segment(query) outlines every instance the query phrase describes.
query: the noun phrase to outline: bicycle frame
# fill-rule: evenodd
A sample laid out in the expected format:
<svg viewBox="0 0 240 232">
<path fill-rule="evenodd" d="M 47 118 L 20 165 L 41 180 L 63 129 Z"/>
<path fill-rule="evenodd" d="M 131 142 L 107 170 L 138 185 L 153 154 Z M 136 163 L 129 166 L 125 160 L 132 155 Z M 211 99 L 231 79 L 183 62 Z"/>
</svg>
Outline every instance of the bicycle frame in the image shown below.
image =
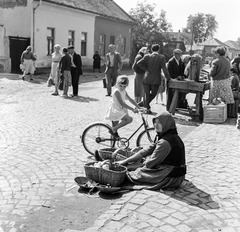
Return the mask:
<svg viewBox="0 0 240 232">
<path fill-rule="evenodd" d="M 144 126 L 144 128 L 147 132 L 148 126 L 148 124 L 143 116 L 142 112 L 141 115 L 141 117 L 143 122 L 142 123 L 133 133 L 134 134 L 131 134 L 129 138 L 126 138 L 126 142 L 129 142 L 134 135 Z M 114 137 L 109 139 L 107 138 L 108 139 L 104 138 L 99 138 L 99 137 L 95 140 L 97 141 L 98 139 L 98 142 L 105 141 L 113 141 L 113 145 L 111 146 L 115 146 L 115 142 L 119 140 L 119 139 L 114 138 Z M 148 132 L 147 135 L 148 133 L 148 137 L 150 140 L 150 136 Z"/>
<path fill-rule="evenodd" d="M 148 125 L 144 117 L 143 118 L 143 114 L 141 112 L 141 117 L 143 122 L 142 123 L 133 133 L 128 139 L 127 137 L 127 142 L 130 141 L 131 138 L 139 131 L 142 126 L 144 126 L 144 129 L 147 130 L 148 126 Z M 148 136 L 149 138 L 149 133 Z"/>
</svg>

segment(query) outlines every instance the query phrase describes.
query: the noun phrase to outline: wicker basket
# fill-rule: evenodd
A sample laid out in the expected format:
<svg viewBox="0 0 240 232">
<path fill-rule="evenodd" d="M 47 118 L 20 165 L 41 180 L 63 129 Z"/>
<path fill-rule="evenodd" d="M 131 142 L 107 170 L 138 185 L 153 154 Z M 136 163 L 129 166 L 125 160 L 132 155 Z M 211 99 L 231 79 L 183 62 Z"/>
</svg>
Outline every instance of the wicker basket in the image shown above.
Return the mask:
<svg viewBox="0 0 240 232">
<path fill-rule="evenodd" d="M 121 185 L 124 181 L 126 177 L 126 167 L 119 165 L 112 165 L 111 170 L 107 170 L 102 168 L 96 167 L 93 166 L 95 162 L 91 162 L 84 165 L 84 166 L 86 177 L 91 179 L 100 184 L 108 185 L 106 184 L 108 184 L 113 187 L 117 187 Z"/>
<path fill-rule="evenodd" d="M 104 148 L 106 149 L 102 149 L 98 150 L 100 157 L 104 160 L 109 159 L 113 162 L 117 161 L 121 161 L 129 157 L 128 152 L 129 154 L 130 150 L 126 150 L 119 152 L 116 153 L 118 154 L 113 154 L 116 149 L 112 148 Z"/>
<path fill-rule="evenodd" d="M 100 156 L 103 160 L 110 159 L 112 160 L 112 153 L 117 149 L 113 148 L 106 148 L 102 149 L 99 149 L 98 151 Z"/>
</svg>

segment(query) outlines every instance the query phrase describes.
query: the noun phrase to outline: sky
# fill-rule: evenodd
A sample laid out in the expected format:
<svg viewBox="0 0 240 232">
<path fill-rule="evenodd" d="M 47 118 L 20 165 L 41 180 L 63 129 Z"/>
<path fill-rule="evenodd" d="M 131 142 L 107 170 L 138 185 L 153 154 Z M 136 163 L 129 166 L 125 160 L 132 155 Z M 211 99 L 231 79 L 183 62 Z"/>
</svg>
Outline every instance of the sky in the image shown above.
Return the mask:
<svg viewBox="0 0 240 232">
<path fill-rule="evenodd" d="M 210 14 L 214 15 L 216 20 L 218 23 L 218 27 L 217 31 L 214 35 L 214 38 L 216 38 L 223 42 L 230 40 L 237 41 L 238 38 L 240 38 L 240 0 L 198 0 L 200 1 L 192 0 L 144 0 L 144 2 L 151 4 L 156 3 L 156 11 L 160 11 L 162 10 L 166 11 L 166 17 L 168 22 L 172 24 L 172 28 L 174 32 L 176 32 L 187 26 L 187 19 L 190 14 L 194 15 L 198 13 Z M 114 0 L 118 5 L 128 13 L 131 8 L 135 8 L 139 0 Z M 139 1 L 143 2 L 143 0 Z"/>
</svg>

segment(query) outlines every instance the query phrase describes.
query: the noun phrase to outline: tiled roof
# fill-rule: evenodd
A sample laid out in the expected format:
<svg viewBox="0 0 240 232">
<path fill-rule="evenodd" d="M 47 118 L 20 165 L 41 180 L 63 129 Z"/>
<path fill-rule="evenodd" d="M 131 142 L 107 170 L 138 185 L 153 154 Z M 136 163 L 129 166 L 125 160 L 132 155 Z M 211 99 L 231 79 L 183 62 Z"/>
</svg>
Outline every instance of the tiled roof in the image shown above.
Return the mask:
<svg viewBox="0 0 240 232">
<path fill-rule="evenodd" d="M 233 48 L 237 50 L 240 50 L 240 47 L 239 47 L 237 42 L 235 41 L 229 40 L 224 43 L 226 44 L 231 48 Z"/>
<path fill-rule="evenodd" d="M 204 46 L 202 45 L 197 45 L 193 44 L 192 46 L 190 45 L 185 45 L 186 49 L 186 51 L 187 51 L 194 50 L 192 51 L 203 50 L 204 48 Z"/>
<path fill-rule="evenodd" d="M 42 1 L 47 2 L 55 4 L 73 8 L 80 10 L 86 11 L 88 12 L 97 14 L 101 16 L 123 21 L 130 23 L 134 23 L 134 20 L 119 6 L 112 0 L 44 0 Z"/>
<path fill-rule="evenodd" d="M 208 40 L 207 40 L 204 42 L 198 45 L 211 46 L 228 46 L 226 44 L 215 38 L 213 38 Z"/>
</svg>

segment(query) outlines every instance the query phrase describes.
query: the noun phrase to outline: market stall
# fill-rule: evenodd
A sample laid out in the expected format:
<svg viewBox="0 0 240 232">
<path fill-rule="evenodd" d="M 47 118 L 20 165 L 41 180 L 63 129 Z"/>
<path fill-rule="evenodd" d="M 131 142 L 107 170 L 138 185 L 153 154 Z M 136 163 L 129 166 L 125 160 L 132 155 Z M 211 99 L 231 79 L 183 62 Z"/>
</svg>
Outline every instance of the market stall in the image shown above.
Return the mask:
<svg viewBox="0 0 240 232">
<path fill-rule="evenodd" d="M 192 80 L 186 79 L 179 81 L 181 80 L 172 79 L 169 83 L 169 89 L 173 89 L 171 90 L 174 91 L 174 95 L 170 105 L 169 112 L 174 115 L 176 110 L 179 94 L 180 93 L 192 93 L 196 94 L 195 102 L 196 106 L 196 111 L 194 112 L 190 109 L 188 109 L 188 113 L 193 117 L 194 117 L 198 120 L 203 120 L 203 116 L 202 97 L 205 91 L 210 89 L 210 82 L 208 81 L 204 81 L 196 82 Z"/>
</svg>

